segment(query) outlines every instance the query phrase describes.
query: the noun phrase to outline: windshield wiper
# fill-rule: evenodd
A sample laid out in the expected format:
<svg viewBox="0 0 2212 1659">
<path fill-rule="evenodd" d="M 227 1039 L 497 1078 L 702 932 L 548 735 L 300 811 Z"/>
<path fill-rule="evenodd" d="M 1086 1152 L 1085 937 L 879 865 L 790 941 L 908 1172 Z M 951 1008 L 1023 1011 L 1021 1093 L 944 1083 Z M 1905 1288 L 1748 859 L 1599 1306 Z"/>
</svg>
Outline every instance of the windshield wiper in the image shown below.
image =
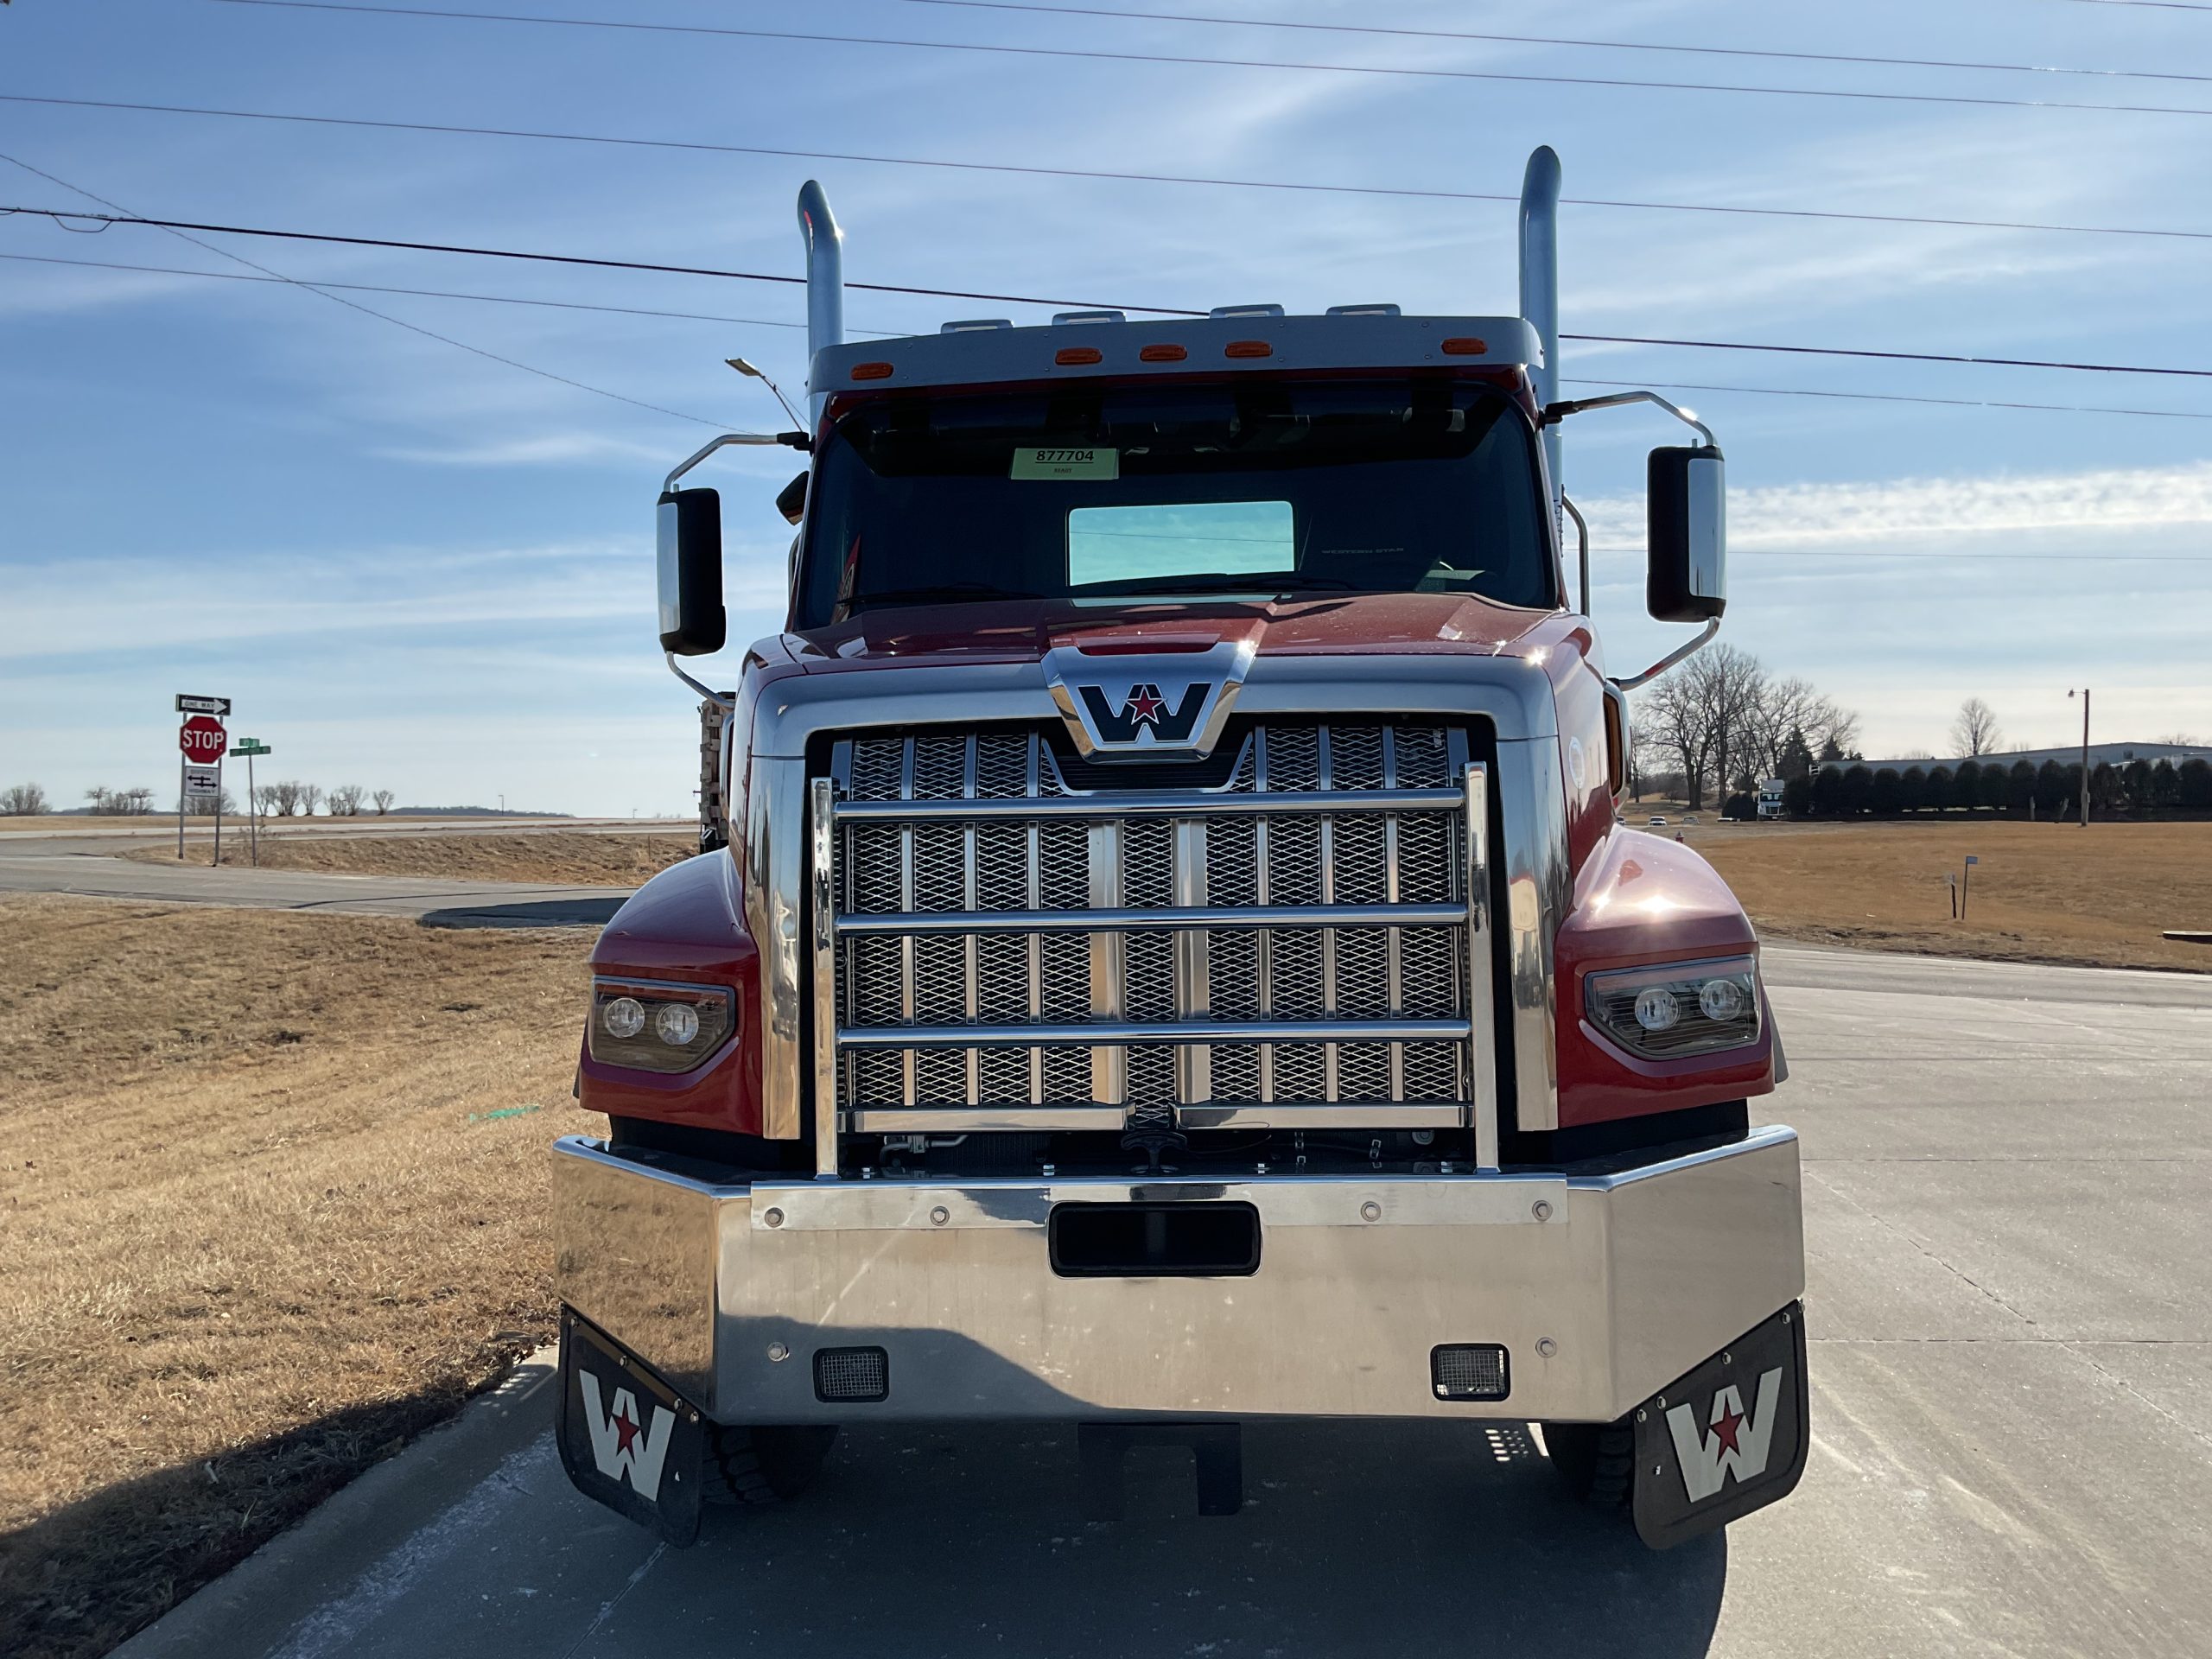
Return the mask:
<svg viewBox="0 0 2212 1659">
<path fill-rule="evenodd" d="M 876 607 L 953 601 L 962 600 L 1019 600 L 1041 597 L 1036 594 L 1010 590 L 986 582 L 963 581 L 933 585 L 868 592 L 853 596 L 847 608 L 849 613 Z"/>
</svg>

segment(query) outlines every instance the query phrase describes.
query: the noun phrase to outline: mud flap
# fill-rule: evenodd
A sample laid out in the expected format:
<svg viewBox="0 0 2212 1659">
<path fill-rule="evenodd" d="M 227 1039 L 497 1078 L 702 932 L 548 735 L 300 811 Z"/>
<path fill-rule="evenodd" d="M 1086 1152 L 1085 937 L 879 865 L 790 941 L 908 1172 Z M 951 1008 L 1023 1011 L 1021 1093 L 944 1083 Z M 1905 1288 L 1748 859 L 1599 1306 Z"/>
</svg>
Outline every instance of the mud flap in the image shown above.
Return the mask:
<svg viewBox="0 0 2212 1659">
<path fill-rule="evenodd" d="M 1793 1303 L 1669 1386 L 1632 1414 L 1637 1465 L 1633 1486 L 1633 1518 L 1639 1535 L 1650 1548 L 1664 1549 L 1719 1527 L 1788 1495 L 1802 1474 L 1810 1443 L 1802 1304 Z"/>
<path fill-rule="evenodd" d="M 561 1324 L 556 1441 L 563 1466 L 579 1491 L 683 1548 L 695 1542 L 700 1525 L 702 1471 L 708 1429 L 701 1413 L 645 1364 L 565 1306 Z"/>
</svg>

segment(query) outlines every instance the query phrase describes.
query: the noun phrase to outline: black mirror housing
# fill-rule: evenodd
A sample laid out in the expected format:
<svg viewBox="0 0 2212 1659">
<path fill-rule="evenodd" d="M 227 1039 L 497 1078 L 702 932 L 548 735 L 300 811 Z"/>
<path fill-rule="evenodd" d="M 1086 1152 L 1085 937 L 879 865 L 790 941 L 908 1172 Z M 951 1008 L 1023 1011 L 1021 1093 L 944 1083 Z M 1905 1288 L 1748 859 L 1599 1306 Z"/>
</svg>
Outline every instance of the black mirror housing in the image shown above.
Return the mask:
<svg viewBox="0 0 2212 1659">
<path fill-rule="evenodd" d="M 791 524 L 798 525 L 803 521 L 807 497 L 810 473 L 802 471 L 777 496 L 775 505 L 779 513 Z"/>
<path fill-rule="evenodd" d="M 1702 622 L 1721 617 L 1726 607 L 1725 461 L 1719 448 L 1712 444 L 1658 448 L 1649 453 L 1647 478 L 1647 608 L 1654 620 L 1676 622 Z"/>
<path fill-rule="evenodd" d="M 704 655 L 721 650 L 727 640 L 727 616 L 722 596 L 721 523 L 718 492 L 709 487 L 664 492 L 658 503 L 657 569 L 660 645 L 664 652 L 681 656 Z"/>
</svg>

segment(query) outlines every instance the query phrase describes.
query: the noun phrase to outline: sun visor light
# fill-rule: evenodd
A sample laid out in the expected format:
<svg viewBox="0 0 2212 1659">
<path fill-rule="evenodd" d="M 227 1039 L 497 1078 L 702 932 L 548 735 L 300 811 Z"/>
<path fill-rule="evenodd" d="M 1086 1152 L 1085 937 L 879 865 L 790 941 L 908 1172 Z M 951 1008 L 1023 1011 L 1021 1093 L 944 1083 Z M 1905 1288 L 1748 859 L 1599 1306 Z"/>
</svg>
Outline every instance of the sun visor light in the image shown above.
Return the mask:
<svg viewBox="0 0 2212 1659">
<path fill-rule="evenodd" d="M 1714 961 L 1659 965 L 1590 975 L 1586 981 L 1585 1008 L 1589 1020 L 1617 1044 L 1645 1059 L 1676 1059 L 1755 1045 L 1762 1033 L 1756 962 L 1748 957 Z"/>
<path fill-rule="evenodd" d="M 729 987 L 602 977 L 594 979 L 588 1041 L 590 1057 L 598 1063 L 664 1073 L 682 1073 L 697 1069 L 720 1051 L 736 1028 L 735 997 Z"/>
</svg>

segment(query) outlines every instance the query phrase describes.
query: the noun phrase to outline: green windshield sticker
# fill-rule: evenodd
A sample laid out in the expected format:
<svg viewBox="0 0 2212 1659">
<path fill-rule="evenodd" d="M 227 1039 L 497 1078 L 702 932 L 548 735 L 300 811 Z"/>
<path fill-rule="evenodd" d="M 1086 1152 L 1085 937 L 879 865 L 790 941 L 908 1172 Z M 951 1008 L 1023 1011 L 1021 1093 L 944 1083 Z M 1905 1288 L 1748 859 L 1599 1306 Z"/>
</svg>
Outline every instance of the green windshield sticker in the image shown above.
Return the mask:
<svg viewBox="0 0 2212 1659">
<path fill-rule="evenodd" d="M 1013 480 L 1115 480 L 1118 478 L 1118 448 L 1021 447 L 1014 451 L 1010 475 Z"/>
</svg>

